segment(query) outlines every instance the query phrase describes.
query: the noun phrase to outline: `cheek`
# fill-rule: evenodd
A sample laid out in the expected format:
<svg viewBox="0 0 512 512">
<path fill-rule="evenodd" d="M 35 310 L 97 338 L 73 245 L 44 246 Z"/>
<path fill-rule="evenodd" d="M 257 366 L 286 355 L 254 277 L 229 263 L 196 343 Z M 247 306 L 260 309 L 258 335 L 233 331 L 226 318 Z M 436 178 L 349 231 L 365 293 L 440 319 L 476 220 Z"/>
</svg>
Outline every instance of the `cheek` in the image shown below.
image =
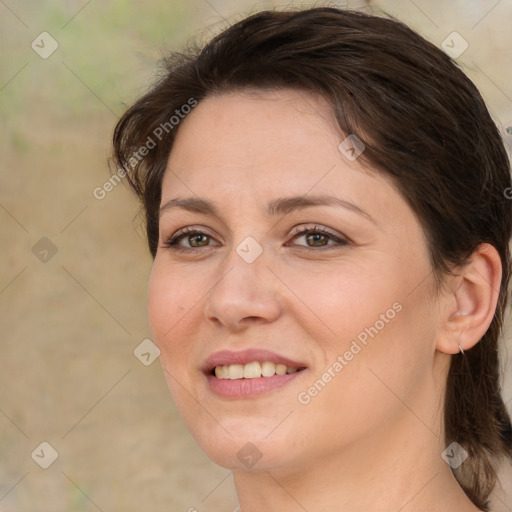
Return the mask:
<svg viewBox="0 0 512 512">
<path fill-rule="evenodd" d="M 303 327 L 317 342 L 324 345 L 328 351 L 336 354 L 344 350 L 346 344 L 367 328 L 373 326 L 375 322 L 381 323 L 380 316 L 388 311 L 388 317 L 394 318 L 396 312 L 392 305 L 401 299 L 400 283 L 398 277 L 390 271 L 383 271 L 381 266 L 348 261 L 335 266 L 312 272 L 309 268 L 283 268 L 281 275 L 292 293 L 290 306 L 294 319 L 303 323 Z"/>
<path fill-rule="evenodd" d="M 387 303 L 366 303 L 366 318 L 356 317 L 361 312 L 338 316 L 337 326 L 340 332 L 336 343 L 325 347 L 326 361 L 301 389 L 297 419 L 304 430 L 315 431 L 321 427 L 326 434 L 326 441 L 317 441 L 328 451 L 333 444 L 342 444 L 362 436 L 393 418 L 397 418 L 404 413 L 404 403 L 416 404 L 429 368 L 428 338 L 432 335 L 428 326 L 418 324 L 418 307 L 422 306 L 404 300 L 386 315 Z M 416 405 L 415 412 L 429 422 L 428 414 Z M 378 317 L 382 312 L 388 322 Z M 341 331 L 346 328 L 346 335 Z M 428 323 L 425 316 L 424 324 Z"/>
<path fill-rule="evenodd" d="M 193 273 L 187 273 L 185 278 L 183 274 L 159 261 L 157 256 L 154 263 L 149 283 L 148 296 L 148 315 L 150 328 L 154 341 L 161 351 L 164 357 L 162 362 L 167 363 L 166 355 L 172 355 L 168 361 L 182 360 L 184 355 L 184 342 L 183 329 L 187 322 L 188 317 L 193 314 L 200 298 L 198 291 L 202 288 L 195 280 Z"/>
<path fill-rule="evenodd" d="M 287 276 L 290 286 L 297 297 L 303 298 L 304 305 L 300 305 L 303 315 L 297 310 L 294 315 L 317 347 L 322 349 L 323 357 L 317 361 L 313 382 L 329 369 L 339 377 L 332 379 L 338 383 L 328 387 L 333 391 L 339 384 L 344 389 L 343 400 L 349 403 L 353 397 L 355 406 L 370 390 L 384 400 L 390 393 L 376 375 L 380 376 L 393 389 L 408 391 L 411 384 L 428 369 L 429 355 L 435 335 L 435 324 L 428 297 L 429 291 L 426 284 L 418 286 L 419 276 L 428 275 L 427 262 L 420 261 L 422 267 L 411 270 L 392 261 L 376 264 L 350 263 L 329 272 L 315 273 L 301 273 L 301 279 L 297 279 L 296 269 Z M 343 370 L 338 372 L 332 368 L 341 355 Z"/>
<path fill-rule="evenodd" d="M 160 350 L 160 362 L 166 382 L 174 402 L 181 414 L 194 413 L 194 403 L 190 401 L 189 393 L 185 391 L 193 389 L 193 384 L 190 380 L 189 370 L 193 345 L 191 341 L 192 332 L 188 335 L 191 325 L 198 322 L 191 322 L 196 310 L 200 295 L 197 290 L 201 290 L 201 286 L 192 272 L 183 273 L 175 268 L 171 268 L 156 257 L 152 270 L 148 290 L 148 315 L 151 334 L 154 342 Z"/>
</svg>

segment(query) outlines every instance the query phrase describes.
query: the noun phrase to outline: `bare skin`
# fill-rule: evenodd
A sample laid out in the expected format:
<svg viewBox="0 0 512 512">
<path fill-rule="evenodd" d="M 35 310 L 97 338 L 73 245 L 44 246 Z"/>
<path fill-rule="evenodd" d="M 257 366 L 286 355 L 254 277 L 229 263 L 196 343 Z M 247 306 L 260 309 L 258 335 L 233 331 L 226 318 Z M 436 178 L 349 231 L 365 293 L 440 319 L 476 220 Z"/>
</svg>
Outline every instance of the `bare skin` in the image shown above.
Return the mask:
<svg viewBox="0 0 512 512">
<path fill-rule="evenodd" d="M 478 510 L 465 495 L 441 455 L 445 449 L 442 400 L 450 358 L 478 342 L 493 318 L 501 276 L 499 257 L 493 247 L 484 244 L 475 251 L 470 265 L 447 279 L 441 292 L 435 288 L 423 230 L 412 210 L 385 176 L 367 169 L 360 160 L 350 161 L 337 147 L 345 137 L 337 129 L 327 104 L 320 98 L 291 90 L 273 92 L 231 93 L 203 100 L 181 124 L 162 185 L 160 240 L 150 282 L 149 313 L 152 336 L 161 350 L 161 361 L 172 396 L 185 423 L 209 457 L 222 466 L 232 469 L 242 512 L 403 511 L 474 512 Z M 254 396 L 224 397 L 213 391 L 203 368 L 209 356 L 222 349 L 237 353 L 248 348 L 267 349 L 306 366 L 279 388 Z M 268 211 L 268 202 L 291 197 L 305 198 L 328 196 L 343 200 L 345 204 L 300 205 L 277 214 Z M 215 213 L 171 204 L 170 200 L 199 197 L 215 206 Z M 236 249 L 256 250 L 246 243 L 251 236 L 263 251 L 250 263 Z M 183 227 L 194 228 L 176 239 Z"/>
</svg>

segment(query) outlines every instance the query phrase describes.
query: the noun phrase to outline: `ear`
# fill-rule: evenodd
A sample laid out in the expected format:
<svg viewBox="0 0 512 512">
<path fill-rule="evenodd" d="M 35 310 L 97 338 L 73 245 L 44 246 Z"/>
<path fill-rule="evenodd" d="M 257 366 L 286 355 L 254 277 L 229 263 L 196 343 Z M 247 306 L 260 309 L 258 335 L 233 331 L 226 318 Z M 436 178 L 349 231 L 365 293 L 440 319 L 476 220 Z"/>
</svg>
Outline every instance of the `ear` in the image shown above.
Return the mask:
<svg viewBox="0 0 512 512">
<path fill-rule="evenodd" d="M 460 269 L 456 275 L 449 276 L 447 280 L 447 287 L 449 291 L 440 299 L 441 313 L 441 331 L 436 344 L 438 350 L 447 354 L 455 354 L 459 352 L 459 345 L 464 351 L 472 348 L 484 335 L 491 323 L 495 312 L 500 289 L 502 274 L 502 267 L 500 257 L 496 249 L 487 242 L 478 246 L 473 253 L 467 265 Z"/>
</svg>

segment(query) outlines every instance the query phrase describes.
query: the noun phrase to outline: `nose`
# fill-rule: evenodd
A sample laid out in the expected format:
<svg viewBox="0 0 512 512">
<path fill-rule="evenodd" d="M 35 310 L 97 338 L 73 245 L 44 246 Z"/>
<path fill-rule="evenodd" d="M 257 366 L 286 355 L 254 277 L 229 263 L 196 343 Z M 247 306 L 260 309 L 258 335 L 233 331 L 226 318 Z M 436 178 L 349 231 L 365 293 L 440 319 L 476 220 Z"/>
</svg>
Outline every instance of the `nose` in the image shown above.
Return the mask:
<svg viewBox="0 0 512 512">
<path fill-rule="evenodd" d="M 210 321 L 233 332 L 240 332 L 255 324 L 266 324 L 276 321 L 282 313 L 282 303 L 280 299 L 279 282 L 268 267 L 263 254 L 253 263 L 246 262 L 233 250 L 229 260 L 225 260 L 220 277 L 205 299 L 204 308 L 205 317 Z"/>
</svg>

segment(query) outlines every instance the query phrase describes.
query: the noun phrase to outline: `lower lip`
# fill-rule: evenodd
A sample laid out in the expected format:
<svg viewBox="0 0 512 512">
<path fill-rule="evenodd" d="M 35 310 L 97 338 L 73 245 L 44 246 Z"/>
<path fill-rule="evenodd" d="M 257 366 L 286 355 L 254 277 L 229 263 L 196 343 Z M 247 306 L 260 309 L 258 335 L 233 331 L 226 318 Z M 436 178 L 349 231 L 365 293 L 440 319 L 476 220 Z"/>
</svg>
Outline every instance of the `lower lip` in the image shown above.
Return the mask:
<svg viewBox="0 0 512 512">
<path fill-rule="evenodd" d="M 250 379 L 220 379 L 212 375 L 206 376 L 210 390 L 215 394 L 224 398 L 247 398 L 256 397 L 270 392 L 283 387 L 301 375 L 306 370 L 302 370 L 294 373 L 282 375 L 275 375 L 271 377 L 262 377 Z"/>
</svg>

